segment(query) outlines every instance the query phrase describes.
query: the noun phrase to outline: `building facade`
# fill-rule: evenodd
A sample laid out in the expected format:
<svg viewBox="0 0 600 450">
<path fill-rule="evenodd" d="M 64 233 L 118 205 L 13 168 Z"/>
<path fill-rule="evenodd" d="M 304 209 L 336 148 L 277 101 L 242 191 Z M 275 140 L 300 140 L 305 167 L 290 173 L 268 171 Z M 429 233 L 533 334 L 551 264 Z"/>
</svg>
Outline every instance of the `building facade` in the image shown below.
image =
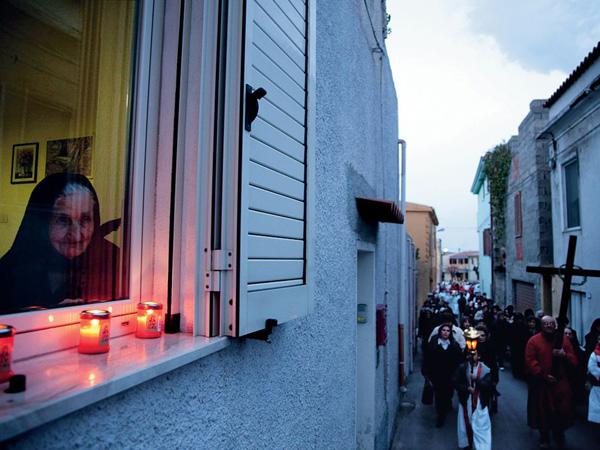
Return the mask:
<svg viewBox="0 0 600 450">
<path fill-rule="evenodd" d="M 434 208 L 429 206 L 408 202 L 406 203 L 406 230 L 413 240 L 417 250 L 418 279 L 417 288 L 418 308 L 420 309 L 427 297 L 427 293 L 433 292 L 436 288 L 439 278 L 437 271 L 438 263 L 436 228 L 439 224 Z"/>
<path fill-rule="evenodd" d="M 505 257 L 505 279 L 506 305 L 514 305 L 517 311 L 522 312 L 529 308 L 535 310 L 544 309 L 547 313 L 551 313 L 551 285 L 549 277 L 540 277 L 535 274 L 526 272 L 526 266 L 551 265 L 553 260 L 552 247 L 552 219 L 551 190 L 546 141 L 538 138 L 541 130 L 547 125 L 548 113 L 541 100 L 533 100 L 530 105 L 530 111 L 520 124 L 518 135 L 511 138 L 508 143 L 511 151 L 512 161 L 508 177 L 505 205 L 504 251 Z"/>
<path fill-rule="evenodd" d="M 357 197 L 396 203 L 399 197 L 397 101 L 385 45 L 385 3 L 362 2 L 344 6 L 319 0 L 190 1 L 33 2 L 3 3 L 2 46 L 20 57 L 2 61 L 3 111 L 1 206 L 9 219 L 2 222 L 2 255 L 10 248 L 32 189 L 63 163 L 86 175 L 97 192 L 104 220 L 122 219 L 120 228 L 105 229 L 127 263 L 120 268 L 125 295 L 98 306 L 112 309 L 110 351 L 96 356 L 77 353 L 81 305 L 1 315 L 2 322 L 16 327 L 13 370 L 27 375 L 27 395 L 1 393 L 0 438 L 5 446 L 16 448 L 81 447 L 230 449 L 297 448 L 388 448 L 399 403 L 400 345 L 411 346 L 410 318 L 401 315 L 399 304 L 414 302 L 414 288 L 401 300 L 399 280 L 415 278 L 400 273 L 400 240 L 394 210 L 391 217 L 358 213 Z M 167 334 L 156 340 L 134 338 L 137 303 L 149 299 L 164 303 Z M 414 275 L 414 251 L 409 243 L 404 267 Z M 74 160 L 73 150 L 83 150 L 82 161 Z M 20 64 L 37 69 L 28 76 Z M 9 170 L 16 151 L 17 170 Z"/>
<path fill-rule="evenodd" d="M 600 213 L 596 206 L 600 183 L 597 173 L 600 168 L 600 158 L 598 151 L 600 144 L 600 113 L 600 45 L 597 45 L 544 104 L 548 112 L 548 123 L 540 133 L 540 139 L 544 141 L 548 159 L 552 193 L 553 253 L 555 267 L 566 263 L 568 243 L 571 236 L 576 236 L 575 265 L 588 269 L 600 269 L 597 256 L 600 249 L 597 224 L 600 219 Z M 590 277 L 586 279 L 575 277 L 572 281 L 569 314 L 570 324 L 582 336 L 588 333 L 593 320 L 600 316 L 600 305 L 597 300 L 600 296 L 600 280 Z M 561 277 L 553 276 L 552 314 L 558 314 L 562 289 Z"/>
<path fill-rule="evenodd" d="M 479 238 L 478 263 L 478 275 L 481 293 L 485 293 L 488 298 L 492 298 L 492 230 L 489 185 L 488 181 L 483 169 L 485 159 L 481 157 L 479 163 L 471 189 L 472 194 L 477 195 L 478 200 L 477 205 L 477 230 Z"/>
</svg>

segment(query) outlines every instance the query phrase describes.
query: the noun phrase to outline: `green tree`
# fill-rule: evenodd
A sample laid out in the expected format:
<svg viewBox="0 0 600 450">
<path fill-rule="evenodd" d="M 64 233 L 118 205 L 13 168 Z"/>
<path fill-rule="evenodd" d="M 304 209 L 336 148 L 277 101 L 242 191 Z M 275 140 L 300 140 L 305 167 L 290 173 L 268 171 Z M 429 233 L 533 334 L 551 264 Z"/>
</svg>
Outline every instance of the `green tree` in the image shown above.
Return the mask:
<svg viewBox="0 0 600 450">
<path fill-rule="evenodd" d="M 505 214 L 505 196 L 507 191 L 508 177 L 512 159 L 509 145 L 503 142 L 490 151 L 485 154 L 484 161 L 483 171 L 488 180 L 492 218 L 494 226 L 493 228 L 496 239 L 501 240 L 504 234 Z"/>
</svg>

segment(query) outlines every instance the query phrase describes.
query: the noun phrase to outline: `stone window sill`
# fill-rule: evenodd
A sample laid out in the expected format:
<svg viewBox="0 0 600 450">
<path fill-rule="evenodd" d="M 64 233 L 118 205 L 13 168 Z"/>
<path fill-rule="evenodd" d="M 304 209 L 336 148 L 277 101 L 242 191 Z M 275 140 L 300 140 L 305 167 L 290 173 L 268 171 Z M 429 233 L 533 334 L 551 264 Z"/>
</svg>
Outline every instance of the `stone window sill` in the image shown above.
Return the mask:
<svg viewBox="0 0 600 450">
<path fill-rule="evenodd" d="M 165 335 L 158 339 L 136 339 L 133 334 L 111 339 L 111 348 L 108 353 L 96 355 L 79 354 L 75 348 L 15 362 L 13 368 L 15 374 L 25 374 L 27 378 L 27 388 L 25 392 L 8 394 L 3 391 L 8 387 L 8 382 L 0 384 L 0 442 L 13 437 L 130 388 L 218 351 L 228 346 L 230 341 L 225 337 L 215 338 L 193 337 L 189 334 L 180 333 L 173 335 Z"/>
</svg>

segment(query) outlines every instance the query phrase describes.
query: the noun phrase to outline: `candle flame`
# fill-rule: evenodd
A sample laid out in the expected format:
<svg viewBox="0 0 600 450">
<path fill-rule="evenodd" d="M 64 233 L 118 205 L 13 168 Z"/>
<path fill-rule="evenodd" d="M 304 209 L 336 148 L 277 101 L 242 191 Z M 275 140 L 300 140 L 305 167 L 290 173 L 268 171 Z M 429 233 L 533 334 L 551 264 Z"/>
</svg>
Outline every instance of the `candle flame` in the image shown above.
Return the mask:
<svg viewBox="0 0 600 450">
<path fill-rule="evenodd" d="M 99 320 L 97 319 L 92 319 L 91 322 L 91 326 L 95 328 L 99 327 Z"/>
</svg>

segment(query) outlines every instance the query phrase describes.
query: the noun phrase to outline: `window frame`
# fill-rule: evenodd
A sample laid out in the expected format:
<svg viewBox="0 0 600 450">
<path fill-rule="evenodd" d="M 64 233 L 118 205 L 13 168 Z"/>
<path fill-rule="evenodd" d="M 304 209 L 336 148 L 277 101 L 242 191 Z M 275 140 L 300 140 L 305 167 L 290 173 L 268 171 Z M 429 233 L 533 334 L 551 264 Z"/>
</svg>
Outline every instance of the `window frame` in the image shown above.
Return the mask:
<svg viewBox="0 0 600 450">
<path fill-rule="evenodd" d="M 577 151 L 573 150 L 561 164 L 561 176 L 563 187 L 562 192 L 563 208 L 563 225 L 564 231 L 568 231 L 581 229 L 581 192 L 580 185 L 579 162 Z M 577 217 L 578 223 L 570 227 L 569 220 L 568 187 L 569 185 L 567 178 L 567 167 L 571 166 L 576 164 L 576 177 L 577 199 L 577 208 L 578 206 Z"/>
<path fill-rule="evenodd" d="M 16 331 L 13 360 L 16 361 L 65 349 L 78 345 L 79 335 L 79 314 L 83 309 L 99 308 L 111 310 L 111 338 L 133 333 L 135 329 L 136 304 L 143 298 L 149 281 L 140 276 L 153 261 L 146 256 L 151 242 L 147 239 L 148 229 L 153 224 L 152 209 L 149 204 L 153 199 L 154 183 L 150 168 L 156 161 L 158 118 L 158 108 L 150 108 L 160 91 L 160 53 L 162 45 L 162 23 L 164 12 L 160 3 L 152 0 L 140 0 L 137 13 L 137 33 L 133 50 L 134 64 L 131 119 L 129 136 L 131 152 L 130 174 L 130 227 L 129 298 L 121 300 L 65 307 L 40 311 L 24 312 L 2 315 L 0 321 L 15 327 Z"/>
</svg>

